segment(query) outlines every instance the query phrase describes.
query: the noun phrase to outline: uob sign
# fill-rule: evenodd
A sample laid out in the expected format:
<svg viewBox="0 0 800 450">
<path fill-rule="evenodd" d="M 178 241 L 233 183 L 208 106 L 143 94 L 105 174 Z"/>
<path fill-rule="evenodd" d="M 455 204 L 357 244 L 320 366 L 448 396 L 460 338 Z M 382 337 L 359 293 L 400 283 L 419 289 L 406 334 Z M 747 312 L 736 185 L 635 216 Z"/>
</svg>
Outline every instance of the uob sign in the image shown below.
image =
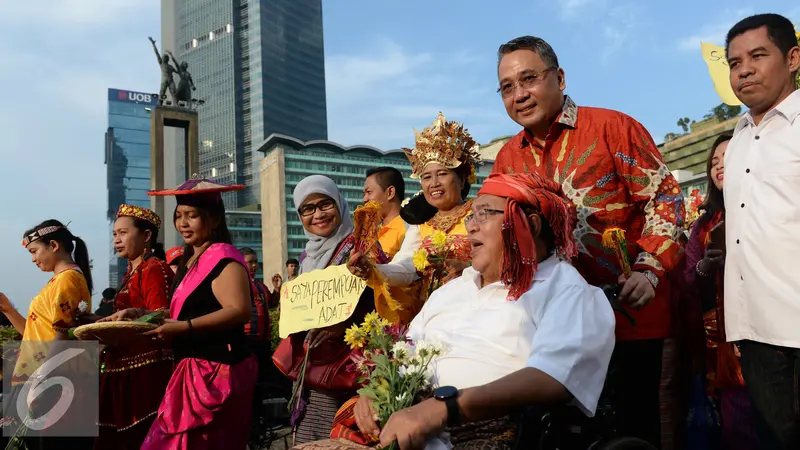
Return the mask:
<svg viewBox="0 0 800 450">
<path fill-rule="evenodd" d="M 157 103 L 157 96 L 152 94 L 114 89 L 109 89 L 109 101 L 119 101 L 135 103 L 152 104 Z"/>
<path fill-rule="evenodd" d="M 128 92 L 128 100 L 138 102 L 152 103 L 152 95 L 148 94 L 131 92 Z"/>
</svg>

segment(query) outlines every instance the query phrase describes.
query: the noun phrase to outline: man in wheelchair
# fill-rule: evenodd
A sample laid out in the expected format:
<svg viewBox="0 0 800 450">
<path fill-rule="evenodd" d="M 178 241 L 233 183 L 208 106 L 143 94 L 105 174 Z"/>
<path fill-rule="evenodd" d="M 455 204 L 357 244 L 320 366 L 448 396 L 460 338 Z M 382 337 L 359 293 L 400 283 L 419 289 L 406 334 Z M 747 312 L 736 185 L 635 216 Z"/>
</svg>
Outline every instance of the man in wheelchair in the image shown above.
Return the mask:
<svg viewBox="0 0 800 450">
<path fill-rule="evenodd" d="M 410 335 L 416 341 L 431 341 L 443 344 L 447 351 L 436 362 L 433 375 L 438 386 L 434 398 L 393 414 L 382 430 L 378 430 L 368 400 L 362 399 L 355 409 L 356 420 L 362 432 L 380 436 L 382 447 L 396 442 L 400 449 L 448 448 L 448 440 L 455 448 L 504 449 L 513 448 L 517 429 L 516 412 L 527 406 L 573 405 L 585 416 L 594 416 L 614 345 L 614 314 L 605 294 L 599 289 L 589 285 L 567 261 L 577 253 L 573 238 L 575 214 L 557 183 L 531 174 L 493 175 L 484 184 L 465 223 L 472 246 L 472 267 L 434 293 L 410 326 Z"/>
</svg>

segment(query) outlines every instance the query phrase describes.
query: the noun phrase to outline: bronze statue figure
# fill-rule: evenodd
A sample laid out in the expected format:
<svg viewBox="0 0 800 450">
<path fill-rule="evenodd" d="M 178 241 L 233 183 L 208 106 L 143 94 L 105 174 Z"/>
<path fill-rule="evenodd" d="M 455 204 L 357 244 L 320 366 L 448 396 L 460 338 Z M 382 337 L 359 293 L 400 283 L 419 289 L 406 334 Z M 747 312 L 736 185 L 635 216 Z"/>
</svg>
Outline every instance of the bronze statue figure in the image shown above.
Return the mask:
<svg viewBox="0 0 800 450">
<path fill-rule="evenodd" d="M 148 37 L 151 43 L 160 65 L 162 75 L 159 93 L 159 105 L 163 105 L 166 98 L 166 92 L 168 88 L 173 99 L 177 99 L 177 90 L 173 79 L 173 75 L 176 71 L 169 62 L 169 56 L 160 54 L 155 41 L 152 37 Z"/>
<path fill-rule="evenodd" d="M 177 95 L 173 94 L 173 97 L 176 103 L 183 102 L 191 103 L 192 99 L 192 91 L 196 90 L 192 77 L 188 70 L 188 63 L 184 61 L 179 63 L 177 59 L 172 52 L 168 50 L 165 53 L 171 58 L 174 65 L 174 71 L 177 72 L 180 77 L 177 87 Z"/>
</svg>

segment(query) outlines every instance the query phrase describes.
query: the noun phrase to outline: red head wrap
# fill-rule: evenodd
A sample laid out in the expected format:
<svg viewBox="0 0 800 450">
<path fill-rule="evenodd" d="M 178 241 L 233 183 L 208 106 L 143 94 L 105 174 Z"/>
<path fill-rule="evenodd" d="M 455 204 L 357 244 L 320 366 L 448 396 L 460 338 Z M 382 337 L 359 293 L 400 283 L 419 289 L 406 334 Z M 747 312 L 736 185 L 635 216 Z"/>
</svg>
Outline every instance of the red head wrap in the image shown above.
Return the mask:
<svg viewBox="0 0 800 450">
<path fill-rule="evenodd" d="M 503 234 L 504 252 L 502 266 L 502 281 L 510 290 L 508 298 L 512 302 L 529 289 L 537 269 L 536 250 L 530 222 L 521 205 L 529 205 L 548 222 L 554 234 L 557 252 L 561 258 L 569 260 L 577 255 L 577 249 L 573 237 L 576 220 L 575 208 L 566 197 L 558 183 L 535 174 L 503 174 L 493 173 L 483 184 L 478 195 L 488 194 L 508 198 L 504 213 Z"/>
</svg>

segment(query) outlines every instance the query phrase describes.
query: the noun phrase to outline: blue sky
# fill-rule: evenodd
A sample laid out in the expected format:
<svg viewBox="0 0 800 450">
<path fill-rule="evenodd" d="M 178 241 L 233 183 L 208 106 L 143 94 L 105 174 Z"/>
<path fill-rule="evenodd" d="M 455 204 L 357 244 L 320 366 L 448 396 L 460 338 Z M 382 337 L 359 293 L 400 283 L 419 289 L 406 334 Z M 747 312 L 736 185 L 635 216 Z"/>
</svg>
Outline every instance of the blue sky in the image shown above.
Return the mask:
<svg viewBox="0 0 800 450">
<path fill-rule="evenodd" d="M 755 9 L 749 1 L 531 0 L 403 1 L 325 0 L 324 12 L 329 138 L 347 145 L 367 144 L 386 149 L 413 145 L 413 127 L 424 128 L 441 109 L 449 119 L 462 121 L 480 143 L 519 130 L 506 116 L 496 90 L 496 50 L 499 45 L 519 35 L 531 34 L 546 38 L 554 48 L 567 75 L 567 92 L 580 104 L 621 110 L 642 122 L 659 142 L 666 132 L 676 131 L 678 117 L 698 119 L 719 102 L 698 48 L 701 40 L 721 44 L 728 28 L 741 18 L 757 12 L 778 12 L 800 23 L 800 4 L 795 0 L 762 0 Z M 107 284 L 108 243 L 103 136 L 106 126 L 106 90 L 110 87 L 151 92 L 157 88 L 160 77 L 146 36 L 160 37 L 159 0 L 30 0 L 0 3 L 0 39 L 2 102 L 0 121 L 3 212 L 0 216 L 0 288 L 22 311 L 50 277 L 39 272 L 19 244 L 23 231 L 50 216 L 69 223 L 74 233 L 85 238 L 95 263 L 96 290 L 102 290 Z"/>
</svg>

